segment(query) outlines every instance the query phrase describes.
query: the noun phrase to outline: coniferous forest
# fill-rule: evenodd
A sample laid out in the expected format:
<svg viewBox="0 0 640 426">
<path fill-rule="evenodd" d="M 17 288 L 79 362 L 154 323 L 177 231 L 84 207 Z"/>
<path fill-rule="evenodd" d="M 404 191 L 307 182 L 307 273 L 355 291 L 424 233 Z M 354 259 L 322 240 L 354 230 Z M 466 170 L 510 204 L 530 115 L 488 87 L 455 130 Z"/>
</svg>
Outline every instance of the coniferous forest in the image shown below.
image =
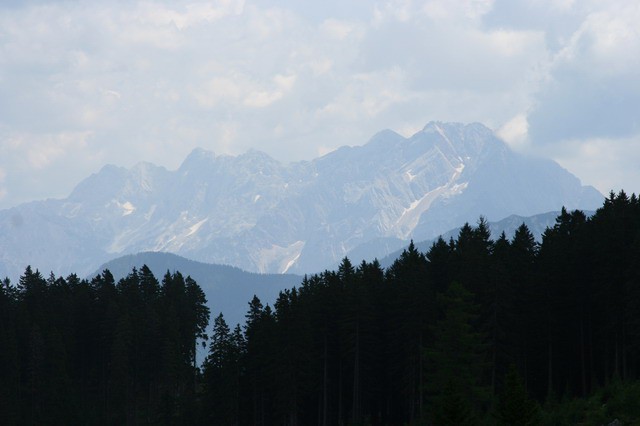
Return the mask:
<svg viewBox="0 0 640 426">
<path fill-rule="evenodd" d="M 524 224 L 510 237 L 491 238 L 487 223 L 482 218 L 475 226 L 465 225 L 454 240 L 437 240 L 425 254 L 410 245 L 388 270 L 383 270 L 377 262 L 354 265 L 345 257 L 338 269 L 307 277 L 298 287 L 283 291 L 272 307 L 255 298 L 249 302 L 245 325 L 227 324 L 222 314 L 210 318 L 204 294 L 195 281 L 176 272 L 158 280 L 145 265 L 117 283 L 108 270 L 89 281 L 74 276 L 46 278 L 28 267 L 16 285 L 5 280 L 0 287 L 0 425 L 82 424 L 253 425 L 507 425 L 640 424 L 640 200 L 622 192 L 610 195 L 593 216 L 563 210 L 538 244 Z M 208 356 L 201 366 L 196 363 L 197 346 L 206 341 Z"/>
</svg>

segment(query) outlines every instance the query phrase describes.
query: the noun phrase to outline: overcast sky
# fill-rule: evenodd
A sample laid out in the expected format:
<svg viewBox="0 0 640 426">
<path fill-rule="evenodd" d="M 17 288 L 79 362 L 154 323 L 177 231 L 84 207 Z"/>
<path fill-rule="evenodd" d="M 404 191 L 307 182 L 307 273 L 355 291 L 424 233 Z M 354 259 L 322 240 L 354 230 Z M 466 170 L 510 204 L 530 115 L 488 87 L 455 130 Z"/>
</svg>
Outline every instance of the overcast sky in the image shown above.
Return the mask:
<svg viewBox="0 0 640 426">
<path fill-rule="evenodd" d="M 174 170 L 192 149 L 199 146 L 220 153 L 239 154 L 253 147 L 285 162 L 316 157 L 343 145 L 360 145 L 385 127 L 409 136 L 432 120 L 482 123 L 496 130 L 516 150 L 553 159 L 605 194 L 611 189 L 640 192 L 640 2 L 633 0 L 461 0 L 403 1 L 341 0 L 90 1 L 2 0 L 0 7 L 0 209 L 33 199 L 66 196 L 79 181 L 109 163 L 128 167 L 145 160 Z"/>
</svg>

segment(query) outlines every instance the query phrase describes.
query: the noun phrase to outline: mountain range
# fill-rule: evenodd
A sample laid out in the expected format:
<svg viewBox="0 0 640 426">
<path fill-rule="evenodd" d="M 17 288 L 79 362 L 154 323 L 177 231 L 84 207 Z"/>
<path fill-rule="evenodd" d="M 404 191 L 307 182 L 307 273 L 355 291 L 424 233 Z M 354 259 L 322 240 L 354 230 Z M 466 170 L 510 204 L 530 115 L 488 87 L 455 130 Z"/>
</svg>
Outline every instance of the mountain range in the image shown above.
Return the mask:
<svg viewBox="0 0 640 426">
<path fill-rule="evenodd" d="M 129 169 L 108 165 L 78 184 L 67 199 L 36 201 L 0 211 L 0 276 L 17 277 L 27 264 L 58 274 L 76 273 L 87 276 L 106 261 L 125 255 L 148 251 L 173 253 L 202 262 L 232 265 L 248 271 L 266 273 L 309 273 L 329 268 L 350 252 L 381 257 L 403 246 L 410 239 L 427 240 L 466 222 L 475 223 L 480 215 L 494 222 L 510 215 L 531 216 L 565 207 L 592 210 L 600 206 L 604 197 L 591 186 L 582 186 L 577 178 L 551 160 L 530 158 L 514 152 L 488 128 L 478 123 L 468 124 L 432 122 L 408 139 L 388 129 L 377 134 L 363 146 L 344 147 L 314 160 L 284 164 L 255 149 L 239 156 L 220 155 L 201 149 L 194 150 L 176 171 L 142 162 Z"/>
</svg>

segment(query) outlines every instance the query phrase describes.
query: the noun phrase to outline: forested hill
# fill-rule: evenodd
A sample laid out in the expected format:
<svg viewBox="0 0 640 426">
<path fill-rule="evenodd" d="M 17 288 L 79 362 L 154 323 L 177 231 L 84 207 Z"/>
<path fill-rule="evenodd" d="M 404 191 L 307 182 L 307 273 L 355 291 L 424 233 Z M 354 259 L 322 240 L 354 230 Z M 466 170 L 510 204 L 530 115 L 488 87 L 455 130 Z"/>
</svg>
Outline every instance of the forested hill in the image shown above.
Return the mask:
<svg viewBox="0 0 640 426">
<path fill-rule="evenodd" d="M 173 272 L 179 271 L 195 280 L 202 289 L 207 299 L 207 305 L 211 311 L 216 313 L 223 312 L 228 323 L 232 325 L 243 323 L 248 300 L 254 295 L 258 296 L 263 302 L 273 304 L 281 290 L 299 284 L 302 279 L 301 276 L 290 274 L 262 274 L 247 272 L 233 266 L 209 264 L 193 261 L 171 253 L 151 252 L 144 252 L 133 255 L 124 256 L 113 260 L 101 266 L 92 276 L 99 274 L 105 269 L 109 270 L 117 280 L 126 277 L 134 267 L 139 268 L 144 264 L 157 276 L 161 276 L 168 271 Z"/>
<path fill-rule="evenodd" d="M 231 330 L 216 311 L 208 346 L 208 356 L 201 369 L 194 367 L 195 346 L 208 329 L 208 313 L 200 286 L 178 273 L 165 275 L 160 283 L 145 266 L 116 283 L 108 270 L 88 282 L 73 277 L 45 279 L 28 268 L 16 287 L 5 282 L 0 288 L 0 424 L 52 424 L 389 425 L 412 424 L 441 425 L 565 425 L 638 424 L 640 410 L 640 201 L 621 192 L 610 196 L 593 216 L 563 210 L 538 244 L 525 224 L 511 238 L 492 239 L 486 222 L 463 226 L 455 239 L 437 241 L 423 254 L 412 245 L 385 271 L 377 262 L 354 265 L 345 258 L 338 269 L 305 278 L 298 287 L 283 291 L 273 306 L 263 304 L 257 297 L 249 301 L 246 325 Z"/>
</svg>

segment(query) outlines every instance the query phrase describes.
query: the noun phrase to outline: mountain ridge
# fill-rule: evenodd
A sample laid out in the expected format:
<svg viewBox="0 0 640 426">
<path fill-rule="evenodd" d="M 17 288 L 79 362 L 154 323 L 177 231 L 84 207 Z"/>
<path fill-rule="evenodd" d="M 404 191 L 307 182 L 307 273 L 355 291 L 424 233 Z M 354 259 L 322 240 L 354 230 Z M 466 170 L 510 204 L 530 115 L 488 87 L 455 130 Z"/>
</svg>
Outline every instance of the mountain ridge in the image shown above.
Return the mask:
<svg viewBox="0 0 640 426">
<path fill-rule="evenodd" d="M 306 273 L 324 269 L 359 246 L 379 238 L 427 240 L 460 224 L 477 220 L 481 214 L 493 221 L 512 214 L 529 215 L 554 210 L 563 205 L 569 208 L 596 209 L 604 197 L 591 187 L 583 187 L 577 178 L 550 160 L 529 159 L 511 151 L 491 130 L 478 123 L 471 124 L 431 122 L 408 139 L 388 129 L 375 134 L 366 145 L 344 147 L 313 160 L 283 164 L 257 149 L 237 156 L 219 155 L 203 149 L 193 149 L 176 171 L 142 162 L 129 169 L 107 165 L 78 184 L 67 199 L 48 200 L 0 211 L 0 275 L 20 273 L 27 263 L 41 264 L 59 274 L 71 272 L 88 273 L 110 258 L 149 250 L 171 252 L 203 262 L 229 264 L 249 271 Z M 24 241 L 41 241 L 37 250 Z M 30 226 L 13 226 L 17 221 Z"/>
</svg>

